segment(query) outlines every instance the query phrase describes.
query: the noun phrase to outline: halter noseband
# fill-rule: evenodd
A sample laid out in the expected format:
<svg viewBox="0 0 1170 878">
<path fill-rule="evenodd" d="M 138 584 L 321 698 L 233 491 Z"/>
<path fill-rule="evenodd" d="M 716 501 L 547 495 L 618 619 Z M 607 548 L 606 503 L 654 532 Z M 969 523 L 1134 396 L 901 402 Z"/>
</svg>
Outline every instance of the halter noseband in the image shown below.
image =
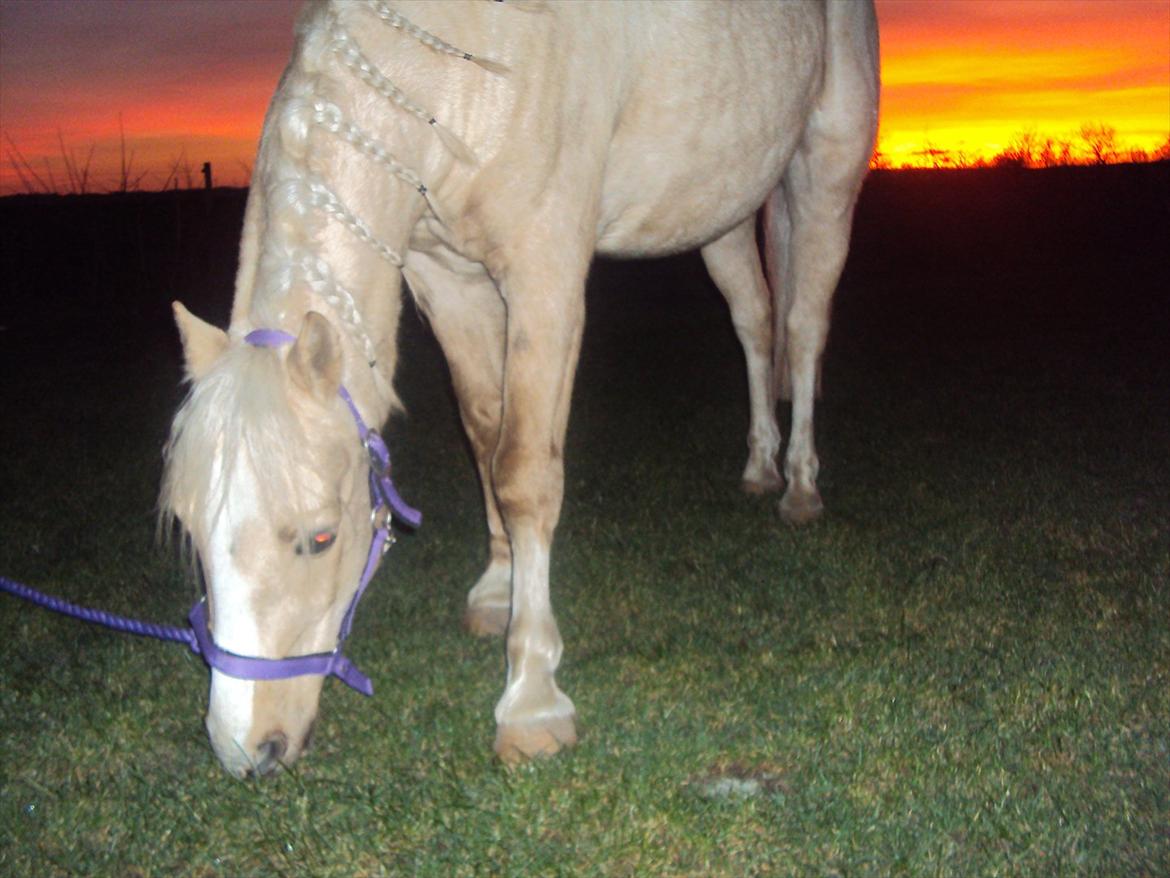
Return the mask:
<svg viewBox="0 0 1170 878">
<path fill-rule="evenodd" d="M 348 391 L 341 385 L 338 393 L 352 414 L 370 463 L 369 484 L 372 504 L 371 523 L 374 533 L 364 569 L 359 584 L 342 621 L 337 644 L 333 651 L 275 659 L 241 656 L 222 649 L 215 644 L 207 623 L 206 598 L 197 602 L 188 617 L 195 634 L 195 650 L 201 654 L 210 667 L 232 677 L 249 680 L 276 680 L 308 675 L 336 676 L 352 688 L 368 696 L 373 694 L 372 682 L 342 652 L 342 647 L 351 630 L 356 608 L 372 578 L 380 558 L 395 541 L 390 526 L 393 517 L 415 529 L 421 524 L 421 513 L 404 503 L 391 480 L 389 451 L 378 431 L 366 425 Z M 273 348 L 291 344 L 297 337 L 279 330 L 259 329 L 249 333 L 244 339 L 249 345 Z"/>
</svg>

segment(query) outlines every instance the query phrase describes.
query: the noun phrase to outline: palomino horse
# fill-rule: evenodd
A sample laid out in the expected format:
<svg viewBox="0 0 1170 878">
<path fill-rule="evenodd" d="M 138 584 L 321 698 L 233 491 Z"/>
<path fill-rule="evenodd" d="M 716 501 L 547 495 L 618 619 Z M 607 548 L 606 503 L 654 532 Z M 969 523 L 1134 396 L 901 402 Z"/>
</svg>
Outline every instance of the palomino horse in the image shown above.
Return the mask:
<svg viewBox="0 0 1170 878">
<path fill-rule="evenodd" d="M 312 3 L 301 16 L 295 50 L 268 111 L 247 206 L 230 328 L 224 333 L 175 306 L 191 386 L 168 444 L 161 508 L 182 522 L 203 565 L 213 638 L 231 653 L 271 658 L 333 649 L 369 547 L 368 463 L 338 388 L 345 386 L 366 424 L 381 425 L 397 404 L 392 384 L 403 276 L 445 353 L 482 484 L 490 538 L 489 566 L 469 593 L 465 621 L 473 633 L 507 635 L 507 682 L 496 708 L 496 751 L 506 762 L 554 752 L 576 741 L 574 704 L 554 680 L 563 647 L 549 598 L 549 556 L 563 497 L 563 443 L 583 325 L 585 277 L 593 254 L 656 255 L 697 248 L 727 301 L 747 359 L 751 417 L 744 485 L 751 492 L 787 487 L 780 508 L 790 521 L 806 521 L 821 512 L 811 416 L 830 303 L 847 252 L 853 209 L 874 143 L 879 85 L 877 31 L 872 3 L 853 0 L 772 3 L 450 2 L 335 2 Z M 272 681 L 238 679 L 213 669 L 207 726 L 218 759 L 234 774 L 262 773 L 295 760 L 307 744 L 323 679 L 319 675 Z M 775 463 L 781 440 L 773 409 L 781 394 L 793 399 L 792 433 L 782 480 Z M 262 348 L 244 341 L 254 329 L 287 332 L 288 345 Z M 755 217 L 764 206 L 769 292 L 756 245 Z"/>
</svg>

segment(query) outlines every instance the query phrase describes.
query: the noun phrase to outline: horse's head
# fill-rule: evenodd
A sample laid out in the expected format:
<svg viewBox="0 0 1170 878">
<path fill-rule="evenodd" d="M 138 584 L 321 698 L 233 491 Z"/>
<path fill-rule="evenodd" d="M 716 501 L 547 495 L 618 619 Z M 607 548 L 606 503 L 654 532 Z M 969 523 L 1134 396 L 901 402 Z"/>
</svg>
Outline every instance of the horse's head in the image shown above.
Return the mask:
<svg viewBox="0 0 1170 878">
<path fill-rule="evenodd" d="M 211 632 L 218 647 L 245 657 L 278 658 L 331 651 L 336 647 L 343 618 L 360 579 L 370 546 L 369 463 L 339 392 L 342 361 L 338 336 L 324 317 L 310 311 L 294 343 L 277 349 L 250 346 L 195 318 L 176 303 L 176 316 L 183 342 L 190 392 L 175 418 L 167 450 L 161 502 L 163 515 L 180 520 L 204 572 Z M 206 724 L 213 748 L 225 769 L 238 776 L 266 773 L 295 760 L 307 746 L 317 710 L 323 677 L 316 675 L 269 681 L 237 679 L 213 668 Z"/>
</svg>

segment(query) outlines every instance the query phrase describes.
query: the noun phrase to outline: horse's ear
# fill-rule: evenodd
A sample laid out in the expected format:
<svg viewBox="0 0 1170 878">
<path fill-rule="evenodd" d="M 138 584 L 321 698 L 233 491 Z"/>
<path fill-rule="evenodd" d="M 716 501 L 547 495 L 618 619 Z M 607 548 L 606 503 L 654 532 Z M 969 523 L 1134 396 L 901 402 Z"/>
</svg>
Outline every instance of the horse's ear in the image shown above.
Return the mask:
<svg viewBox="0 0 1170 878">
<path fill-rule="evenodd" d="M 289 373 L 294 384 L 323 402 L 329 400 L 338 393 L 341 380 L 341 348 L 336 332 L 326 318 L 313 310 L 306 314 L 299 336 L 288 354 Z"/>
<path fill-rule="evenodd" d="M 196 380 L 206 374 L 228 345 L 228 337 L 226 333 L 191 314 L 179 301 L 173 301 L 172 306 L 184 353 L 186 373 L 189 380 Z"/>
</svg>

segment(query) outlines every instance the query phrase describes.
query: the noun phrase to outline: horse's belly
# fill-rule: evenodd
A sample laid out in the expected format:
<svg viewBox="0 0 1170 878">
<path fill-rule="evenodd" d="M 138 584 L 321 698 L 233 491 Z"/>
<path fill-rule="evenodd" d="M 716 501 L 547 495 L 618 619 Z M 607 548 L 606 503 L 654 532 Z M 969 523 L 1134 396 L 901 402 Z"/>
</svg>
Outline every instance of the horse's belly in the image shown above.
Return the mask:
<svg viewBox="0 0 1170 878">
<path fill-rule="evenodd" d="M 779 180 L 790 147 L 784 156 L 766 155 L 745 163 L 740 155 L 734 167 L 682 163 L 670 168 L 654 162 L 633 163 L 626 173 L 606 176 L 597 244 L 598 253 L 615 256 L 658 256 L 693 249 L 712 240 L 755 212 Z"/>
<path fill-rule="evenodd" d="M 597 250 L 610 255 L 659 255 L 705 244 L 752 214 L 779 181 L 801 135 L 820 88 L 824 36 L 822 15 L 804 4 L 729 4 L 725 6 L 669 7 L 681 13 L 646 28 L 652 47 L 624 104 L 608 150 L 601 192 Z"/>
</svg>

